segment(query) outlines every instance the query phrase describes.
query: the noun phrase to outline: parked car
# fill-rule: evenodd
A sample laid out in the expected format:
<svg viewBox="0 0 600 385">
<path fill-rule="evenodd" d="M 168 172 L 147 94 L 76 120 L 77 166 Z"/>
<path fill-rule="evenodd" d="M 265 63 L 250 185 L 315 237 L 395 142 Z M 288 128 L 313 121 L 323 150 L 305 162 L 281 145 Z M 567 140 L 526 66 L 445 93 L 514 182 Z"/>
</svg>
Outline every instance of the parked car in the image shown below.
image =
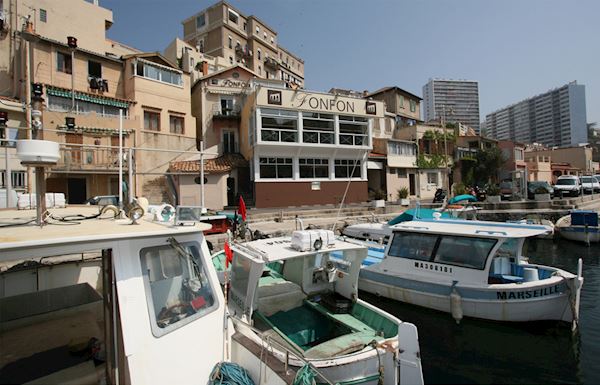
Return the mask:
<svg viewBox="0 0 600 385">
<path fill-rule="evenodd" d="M 565 175 L 558 177 L 556 184 L 554 186 L 554 191 L 555 195 L 559 194 L 564 195 L 578 196 L 582 194 L 582 188 L 580 179 L 576 176 L 572 175 Z"/>
<path fill-rule="evenodd" d="M 499 184 L 501 200 L 502 199 L 512 199 L 514 191 L 513 181 L 503 181 Z"/>
<path fill-rule="evenodd" d="M 97 205 L 101 206 L 112 205 L 118 206 L 118 196 L 114 195 L 108 195 L 104 196 L 96 196 L 89 199 L 85 201 L 85 204 L 92 205 Z"/>
<path fill-rule="evenodd" d="M 583 192 L 586 193 L 600 192 L 600 182 L 593 176 L 582 176 L 581 178 L 580 176 Z"/>
<path fill-rule="evenodd" d="M 544 189 L 550 196 L 552 199 L 554 196 L 554 189 L 548 182 L 544 181 L 533 181 L 527 183 L 527 191 L 528 199 L 534 199 L 534 195 L 535 195 L 537 190 L 542 189 Z"/>
</svg>

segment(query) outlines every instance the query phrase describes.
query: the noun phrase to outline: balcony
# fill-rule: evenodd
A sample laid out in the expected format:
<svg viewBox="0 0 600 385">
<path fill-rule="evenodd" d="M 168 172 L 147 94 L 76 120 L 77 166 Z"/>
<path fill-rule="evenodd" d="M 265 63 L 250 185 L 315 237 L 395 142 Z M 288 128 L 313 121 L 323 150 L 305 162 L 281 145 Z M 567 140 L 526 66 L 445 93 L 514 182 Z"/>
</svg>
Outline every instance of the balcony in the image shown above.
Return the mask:
<svg viewBox="0 0 600 385">
<path fill-rule="evenodd" d="M 235 52 L 238 57 L 246 59 L 252 58 L 253 55 L 252 50 L 251 50 L 246 46 L 247 47 L 242 47 L 242 46 L 238 44 L 235 48 Z"/>
<path fill-rule="evenodd" d="M 239 120 L 241 115 L 241 110 L 239 106 L 235 105 L 228 107 L 221 106 L 219 105 L 215 105 L 212 111 L 213 119 L 224 120 Z"/>
<path fill-rule="evenodd" d="M 264 59 L 264 64 L 266 68 L 268 67 L 274 70 L 278 70 L 280 68 L 280 64 L 279 63 L 276 59 L 269 57 L 268 57 Z"/>
<path fill-rule="evenodd" d="M 60 151 L 61 157 L 56 166 L 52 167 L 53 170 L 76 171 L 97 171 L 118 172 L 119 166 L 119 152 L 118 147 L 89 145 L 85 145 L 66 143 L 60 145 Z M 123 148 L 123 169 L 127 170 L 128 148 Z"/>
</svg>

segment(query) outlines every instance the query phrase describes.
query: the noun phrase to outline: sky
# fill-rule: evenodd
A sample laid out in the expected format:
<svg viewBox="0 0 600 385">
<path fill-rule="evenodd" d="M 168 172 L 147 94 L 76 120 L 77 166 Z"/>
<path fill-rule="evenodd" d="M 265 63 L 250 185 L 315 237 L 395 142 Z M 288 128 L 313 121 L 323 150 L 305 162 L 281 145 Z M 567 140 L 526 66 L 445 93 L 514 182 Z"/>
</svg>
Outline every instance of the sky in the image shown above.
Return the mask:
<svg viewBox="0 0 600 385">
<path fill-rule="evenodd" d="M 333 87 L 358 90 L 374 90 L 386 86 L 397 86 L 422 97 L 422 86 L 431 78 L 469 79 L 479 81 L 481 121 L 489 113 L 524 99 L 563 85 L 575 80 L 586 87 L 587 122 L 600 122 L 600 0 L 417 0 L 403 1 L 381 0 L 266 0 L 254 1 L 228 0 L 245 15 L 254 15 L 277 31 L 279 44 L 305 60 L 305 89 L 325 92 Z M 181 21 L 216 2 L 199 0 L 100 0 L 100 5 L 113 10 L 114 24 L 108 32 L 108 37 L 145 51 L 162 51 L 176 37 L 183 37 Z"/>
</svg>

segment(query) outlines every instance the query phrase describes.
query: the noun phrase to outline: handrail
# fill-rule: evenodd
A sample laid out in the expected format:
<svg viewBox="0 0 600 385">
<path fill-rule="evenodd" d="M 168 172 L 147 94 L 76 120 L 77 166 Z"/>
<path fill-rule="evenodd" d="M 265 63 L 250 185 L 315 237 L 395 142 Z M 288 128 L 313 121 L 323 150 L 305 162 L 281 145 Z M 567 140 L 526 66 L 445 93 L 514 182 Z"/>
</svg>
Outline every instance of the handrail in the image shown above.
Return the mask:
<svg viewBox="0 0 600 385">
<path fill-rule="evenodd" d="M 277 341 L 271 339 L 265 340 L 263 332 L 259 330 L 253 326 L 243 321 L 228 314 L 228 316 L 234 323 L 238 323 L 256 333 L 260 338 L 264 342 L 268 345 L 273 343 L 285 352 L 286 360 L 284 363 L 286 368 L 287 368 L 289 364 L 288 361 L 290 353 L 300 361 L 304 363 L 305 365 L 309 365 L 314 372 L 318 374 L 327 384 L 332 385 L 336 385 L 324 376 L 311 362 L 300 356 L 297 353 L 286 347 Z"/>
</svg>

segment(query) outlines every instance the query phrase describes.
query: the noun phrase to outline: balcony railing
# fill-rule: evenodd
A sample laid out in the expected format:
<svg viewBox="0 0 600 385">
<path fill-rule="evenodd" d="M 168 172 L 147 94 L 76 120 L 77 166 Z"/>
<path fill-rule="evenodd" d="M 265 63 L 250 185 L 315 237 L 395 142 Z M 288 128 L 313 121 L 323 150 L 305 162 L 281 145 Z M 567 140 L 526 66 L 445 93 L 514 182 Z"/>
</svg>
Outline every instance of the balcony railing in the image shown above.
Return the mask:
<svg viewBox="0 0 600 385">
<path fill-rule="evenodd" d="M 247 47 L 243 47 L 240 45 L 236 45 L 235 50 L 236 55 L 237 55 L 243 58 L 251 58 L 253 55 L 252 50 L 251 50 Z"/>
<path fill-rule="evenodd" d="M 345 145 L 364 146 L 368 145 L 367 140 L 367 135 L 362 134 L 358 134 L 340 133 L 339 136 L 339 144 L 341 145 Z"/>
<path fill-rule="evenodd" d="M 273 69 L 277 70 L 280 66 L 279 62 L 276 59 L 268 57 L 266 59 L 265 57 L 264 63 L 265 67 L 269 67 Z"/>
<path fill-rule="evenodd" d="M 61 144 L 60 149 L 61 158 L 53 169 L 68 170 L 104 170 L 117 171 L 119 167 L 119 152 L 118 147 L 113 147 L 73 144 Z M 127 153 L 128 149 L 124 148 L 123 153 L 123 167 L 127 169 Z"/>
<path fill-rule="evenodd" d="M 216 104 L 213 108 L 212 115 L 213 113 L 213 118 L 235 118 L 233 119 L 239 118 L 241 114 L 241 110 L 239 106 L 235 105 L 232 107 L 224 107 L 217 105 Z"/>
<path fill-rule="evenodd" d="M 310 130 L 304 129 L 303 134 L 303 142 L 305 143 L 334 144 L 334 132 L 327 132 L 315 130 Z"/>
</svg>

